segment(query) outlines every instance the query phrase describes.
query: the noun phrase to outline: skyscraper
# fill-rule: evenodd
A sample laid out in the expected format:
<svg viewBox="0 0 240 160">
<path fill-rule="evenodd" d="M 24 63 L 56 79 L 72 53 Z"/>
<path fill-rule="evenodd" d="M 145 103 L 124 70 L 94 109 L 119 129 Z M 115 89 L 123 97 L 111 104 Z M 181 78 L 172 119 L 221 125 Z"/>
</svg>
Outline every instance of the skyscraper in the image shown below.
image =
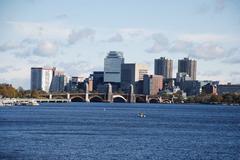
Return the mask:
<svg viewBox="0 0 240 160">
<path fill-rule="evenodd" d="M 126 64 L 122 64 L 121 69 L 121 87 L 123 90 L 127 90 L 129 88 L 130 84 L 134 85 L 135 88 L 135 82 L 140 81 L 138 80 L 143 80 L 143 78 L 144 74 L 148 74 L 148 66 L 147 66 L 143 64 L 128 63 Z"/>
<path fill-rule="evenodd" d="M 50 92 L 49 91 L 52 81 L 53 77 L 53 69 L 55 68 L 42 67 L 44 68 L 40 67 L 35 67 L 31 68 L 31 90 L 41 90 L 46 92 Z"/>
<path fill-rule="evenodd" d="M 121 66 L 124 62 L 123 54 L 122 52 L 114 51 L 110 51 L 104 60 L 104 82 L 108 82 L 119 83 L 121 82 Z"/>
<path fill-rule="evenodd" d="M 65 91 L 65 88 L 68 82 L 68 77 L 63 73 L 65 72 L 58 71 L 57 72 L 55 68 L 53 69 L 54 75 L 55 76 L 53 76 L 51 85 L 50 90 L 52 92 L 61 92 Z"/>
<path fill-rule="evenodd" d="M 160 57 L 159 59 L 155 59 L 154 64 L 154 71 L 155 75 L 161 75 L 165 77 L 163 78 L 172 78 L 173 68 L 173 61 L 170 59 L 165 59 L 165 57 Z"/>
<path fill-rule="evenodd" d="M 181 73 L 187 73 L 192 80 L 196 80 L 196 74 L 197 62 L 196 60 L 192 60 L 188 58 L 183 58 L 185 59 L 178 60 L 178 72 Z"/>
</svg>

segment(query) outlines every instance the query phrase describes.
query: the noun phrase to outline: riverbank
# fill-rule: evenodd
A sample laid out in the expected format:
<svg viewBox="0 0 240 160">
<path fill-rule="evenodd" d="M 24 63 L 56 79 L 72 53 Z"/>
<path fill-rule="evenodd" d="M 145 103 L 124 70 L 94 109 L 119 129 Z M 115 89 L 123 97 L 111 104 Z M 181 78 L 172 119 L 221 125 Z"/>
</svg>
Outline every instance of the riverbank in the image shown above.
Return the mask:
<svg viewBox="0 0 240 160">
<path fill-rule="evenodd" d="M 23 99 L 19 98 L 2 98 L 4 99 L 0 99 L 0 107 L 7 106 L 36 106 L 42 103 L 70 103 L 71 101 L 72 100 L 60 99 L 36 99 L 28 98 Z M 167 103 L 172 105 L 177 104 L 181 104 L 194 105 L 198 104 L 199 105 L 217 105 L 234 106 L 240 106 L 240 104 L 238 103 L 219 103 L 213 102 L 197 103 L 193 103 L 184 102 L 180 103 Z M 93 102 L 73 102 L 76 103 L 95 103 Z M 144 103 L 147 104 L 166 104 L 164 103 Z M 100 103 L 108 103 L 106 102 L 97 102 Z M 116 102 L 111 102 L 114 103 Z M 138 104 L 140 103 L 135 103 Z"/>
<path fill-rule="evenodd" d="M 25 99 L 9 98 L 3 98 L 5 99 L 0 99 L 0 106 L 36 106 L 40 104 L 34 99 Z"/>
</svg>

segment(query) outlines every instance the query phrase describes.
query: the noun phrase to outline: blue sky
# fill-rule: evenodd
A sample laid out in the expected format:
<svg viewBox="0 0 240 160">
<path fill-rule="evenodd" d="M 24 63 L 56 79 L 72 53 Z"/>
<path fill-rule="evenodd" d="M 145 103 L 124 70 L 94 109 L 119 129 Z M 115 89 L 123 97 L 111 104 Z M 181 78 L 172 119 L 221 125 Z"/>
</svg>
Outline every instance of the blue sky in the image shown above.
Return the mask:
<svg viewBox="0 0 240 160">
<path fill-rule="evenodd" d="M 219 80 L 223 83 L 229 82 L 236 83 L 240 83 L 240 72 L 238 68 L 240 67 L 240 1 L 236 0 L 199 0 L 197 1 L 189 0 L 118 0 L 24 0 L 0 0 L 0 82 L 12 83 L 15 86 L 22 86 L 28 90 L 30 83 L 30 67 L 35 66 L 55 66 L 70 76 L 86 76 L 94 70 L 103 70 L 103 60 L 109 50 L 118 50 L 124 52 L 125 61 L 148 64 L 150 73 L 153 73 L 153 65 L 154 59 L 163 56 L 174 60 L 174 75 L 177 70 L 177 59 L 185 57 L 189 57 L 198 60 L 197 75 L 197 79 L 202 80 Z"/>
</svg>

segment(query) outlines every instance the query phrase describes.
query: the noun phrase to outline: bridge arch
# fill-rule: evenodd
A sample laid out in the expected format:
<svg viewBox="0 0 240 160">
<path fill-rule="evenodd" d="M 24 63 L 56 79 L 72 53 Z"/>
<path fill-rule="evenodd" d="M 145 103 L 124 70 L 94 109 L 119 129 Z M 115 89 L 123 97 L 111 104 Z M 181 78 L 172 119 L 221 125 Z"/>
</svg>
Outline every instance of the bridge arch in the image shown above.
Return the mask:
<svg viewBox="0 0 240 160">
<path fill-rule="evenodd" d="M 94 96 L 89 98 L 90 102 L 103 102 L 103 98 L 99 96 Z"/>
<path fill-rule="evenodd" d="M 146 103 L 145 97 L 139 96 L 137 97 L 136 98 L 136 103 Z"/>
<path fill-rule="evenodd" d="M 171 100 L 167 99 L 163 99 L 161 103 L 171 103 Z"/>
<path fill-rule="evenodd" d="M 149 101 L 149 103 L 160 103 L 160 100 L 157 98 L 150 98 Z"/>
<path fill-rule="evenodd" d="M 127 99 L 120 95 L 114 95 L 113 98 L 113 102 L 120 103 L 126 103 L 127 101 Z"/>
<path fill-rule="evenodd" d="M 61 95 L 55 96 L 53 94 L 52 98 L 55 99 L 65 99 L 65 97 L 63 96 L 59 96 Z"/>
<path fill-rule="evenodd" d="M 79 96 L 73 96 L 75 97 L 71 97 L 71 102 L 85 102 L 84 98 L 83 98 Z"/>
</svg>

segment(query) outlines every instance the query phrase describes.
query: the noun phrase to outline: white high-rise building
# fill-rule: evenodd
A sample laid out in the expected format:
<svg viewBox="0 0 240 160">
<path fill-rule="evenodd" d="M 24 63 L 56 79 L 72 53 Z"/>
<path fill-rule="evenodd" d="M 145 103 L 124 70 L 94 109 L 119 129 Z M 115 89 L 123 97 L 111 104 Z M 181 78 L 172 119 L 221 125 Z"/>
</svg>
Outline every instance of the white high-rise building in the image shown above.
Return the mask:
<svg viewBox="0 0 240 160">
<path fill-rule="evenodd" d="M 114 51 L 110 51 L 104 60 L 104 82 L 108 82 L 119 83 L 121 82 L 121 66 L 124 62 L 123 54 L 122 52 Z"/>
<path fill-rule="evenodd" d="M 31 90 L 41 90 L 47 92 L 49 92 L 50 87 L 52 82 L 53 76 L 53 75 L 55 68 L 41 67 L 35 67 L 31 68 Z"/>
</svg>

